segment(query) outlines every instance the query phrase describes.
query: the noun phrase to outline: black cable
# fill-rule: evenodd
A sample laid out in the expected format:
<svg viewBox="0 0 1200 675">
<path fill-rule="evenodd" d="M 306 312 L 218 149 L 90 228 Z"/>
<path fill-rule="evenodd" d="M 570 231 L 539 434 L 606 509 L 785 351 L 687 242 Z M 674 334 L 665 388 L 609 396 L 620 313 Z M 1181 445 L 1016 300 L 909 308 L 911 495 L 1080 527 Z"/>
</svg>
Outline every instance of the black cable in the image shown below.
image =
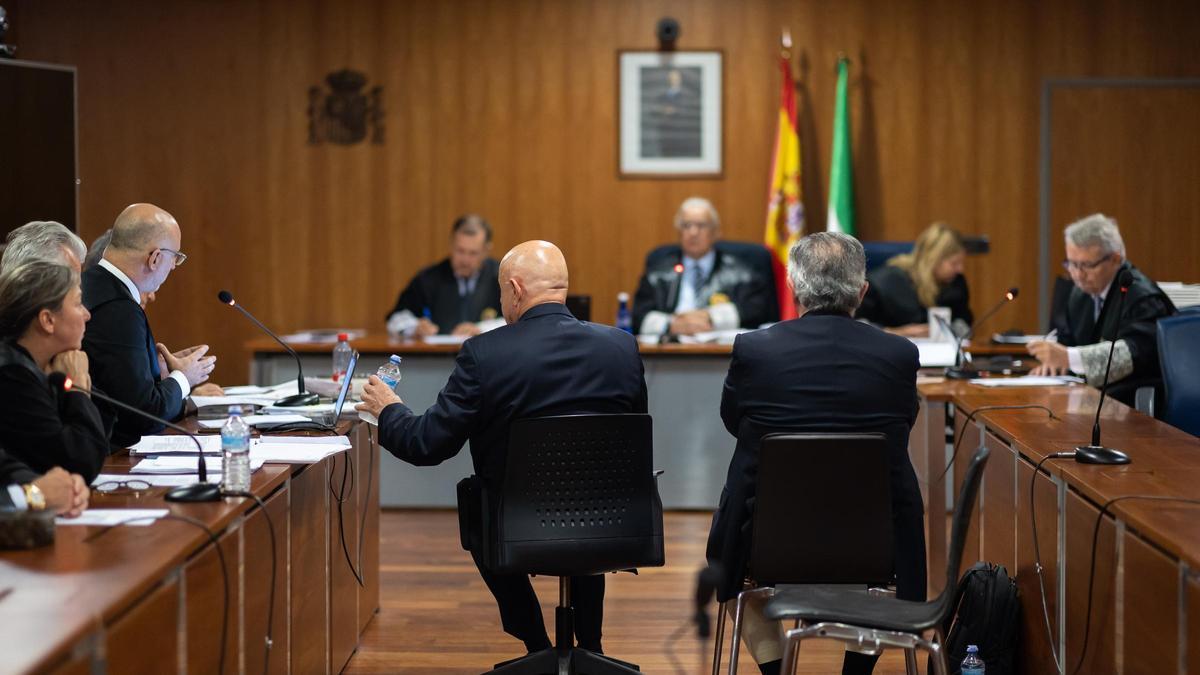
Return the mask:
<svg viewBox="0 0 1200 675">
<path fill-rule="evenodd" d="M 1074 458 L 1075 452 L 1059 452 L 1046 455 L 1036 464 L 1032 473 L 1030 484 L 1030 511 L 1035 558 L 1035 569 L 1038 579 L 1044 619 L 1050 648 L 1057 672 L 1062 672 L 1058 653 L 1054 643 L 1053 632 L 1050 623 L 1043 576 L 1039 542 L 1036 523 L 1035 496 L 1036 479 L 1043 464 L 1048 460 Z"/>
<path fill-rule="evenodd" d="M 337 515 L 340 541 L 346 562 L 359 587 L 365 586 L 361 573 L 352 562 L 345 536 L 344 517 L 343 505 L 346 500 L 346 489 L 348 476 L 350 478 L 351 492 L 353 488 L 353 479 L 351 454 L 352 448 L 344 452 L 345 457 L 340 492 L 335 492 L 332 483 L 333 471 L 330 471 L 329 489 L 337 505 Z M 336 454 L 334 461 L 336 465 Z"/>
<path fill-rule="evenodd" d="M 360 571 L 364 569 L 362 550 L 365 537 L 365 527 L 370 496 L 373 485 L 373 476 L 375 447 L 371 425 L 367 424 L 368 442 L 368 469 L 366 481 L 366 494 L 364 495 L 362 513 L 360 519 L 360 525 L 358 541 L 358 557 Z M 365 577 L 365 570 L 361 575 Z"/>
<path fill-rule="evenodd" d="M 265 648 L 263 674 L 269 673 L 270 653 L 273 646 L 273 614 L 277 576 L 277 553 L 276 532 L 265 502 L 258 496 L 250 492 L 231 492 L 227 495 L 244 497 L 252 499 L 256 502 L 267 521 L 271 546 L 271 572 L 266 632 L 264 644 Z"/>
<path fill-rule="evenodd" d="M 213 544 L 217 554 L 223 581 L 223 600 L 222 623 L 219 653 L 219 660 L 218 675 L 223 674 L 226 656 L 229 606 L 229 580 L 224 555 L 216 535 L 202 521 L 186 516 L 168 513 L 159 517 L 164 519 L 180 521 L 191 525 L 204 531 Z M 87 543 L 117 527 L 140 521 L 145 521 L 145 517 L 133 518 L 106 526 L 85 538 L 83 542 Z"/>
<path fill-rule="evenodd" d="M 1050 419 L 1059 420 L 1052 410 L 1044 405 L 1036 404 L 1016 404 L 1012 405 L 1004 405 L 982 406 L 972 411 L 964 421 L 961 429 L 954 443 L 952 453 L 945 467 L 937 477 L 927 485 L 942 479 L 952 467 L 958 453 L 959 447 L 972 420 L 979 414 L 983 412 L 1002 410 L 1039 409 L 1046 411 Z"/>
</svg>

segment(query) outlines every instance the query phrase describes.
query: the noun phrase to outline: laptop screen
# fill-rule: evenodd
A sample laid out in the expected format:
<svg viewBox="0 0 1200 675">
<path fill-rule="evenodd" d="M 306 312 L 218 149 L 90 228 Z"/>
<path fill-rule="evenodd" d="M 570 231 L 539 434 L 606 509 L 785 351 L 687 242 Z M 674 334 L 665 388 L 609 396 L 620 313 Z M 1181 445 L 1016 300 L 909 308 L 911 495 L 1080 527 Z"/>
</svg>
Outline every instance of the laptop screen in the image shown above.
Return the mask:
<svg viewBox="0 0 1200 675">
<path fill-rule="evenodd" d="M 336 424 L 339 418 L 351 387 L 351 383 L 354 375 L 355 369 L 359 355 L 358 351 L 353 351 L 336 400 L 334 411 L 334 419 L 333 424 Z"/>
</svg>

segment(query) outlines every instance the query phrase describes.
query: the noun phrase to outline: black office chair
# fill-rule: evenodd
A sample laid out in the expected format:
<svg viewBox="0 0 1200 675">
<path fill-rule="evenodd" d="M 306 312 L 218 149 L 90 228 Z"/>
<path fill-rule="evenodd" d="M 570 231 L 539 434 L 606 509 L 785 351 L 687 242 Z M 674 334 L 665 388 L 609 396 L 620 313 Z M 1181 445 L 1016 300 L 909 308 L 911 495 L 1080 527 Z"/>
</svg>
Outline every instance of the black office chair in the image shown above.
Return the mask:
<svg viewBox="0 0 1200 675">
<path fill-rule="evenodd" d="M 639 672 L 638 666 L 575 647 L 573 614 L 570 596 L 570 577 L 665 565 L 662 508 L 652 464 L 652 423 L 649 414 L 575 415 L 519 420 L 511 426 L 505 476 L 486 559 L 495 572 L 557 576 L 560 584 L 560 601 L 556 611 L 555 647 L 494 666 L 493 674 L 540 675 L 545 673 L 622 674 Z"/>
<path fill-rule="evenodd" d="M 801 640 L 814 637 L 832 638 L 859 647 L 869 647 L 876 651 L 889 646 L 905 649 L 909 655 L 916 647 L 930 652 L 935 675 L 945 675 L 948 669 L 943 648 L 942 625 L 954 608 L 953 603 L 966 536 L 989 451 L 985 446 L 976 451 L 967 470 L 955 508 L 947 566 L 947 581 L 941 594 L 931 602 L 919 602 L 872 596 L 855 590 L 816 586 L 780 588 L 767 604 L 764 613 L 769 619 L 800 621 L 800 627 L 787 631 L 782 660 L 786 672 L 795 673 L 796 648 Z M 935 633 L 934 642 L 922 637 L 929 629 Z"/>
<path fill-rule="evenodd" d="M 776 584 L 853 584 L 865 593 L 868 585 L 887 586 L 893 579 L 892 515 L 887 440 L 882 433 L 856 434 L 778 433 L 764 436 L 761 443 L 747 576 L 753 587 L 739 593 L 735 606 L 728 674 L 737 673 L 743 615 L 747 601 L 756 596 L 772 596 Z M 727 603 L 721 603 L 718 613 L 712 675 L 720 673 Z"/>
</svg>

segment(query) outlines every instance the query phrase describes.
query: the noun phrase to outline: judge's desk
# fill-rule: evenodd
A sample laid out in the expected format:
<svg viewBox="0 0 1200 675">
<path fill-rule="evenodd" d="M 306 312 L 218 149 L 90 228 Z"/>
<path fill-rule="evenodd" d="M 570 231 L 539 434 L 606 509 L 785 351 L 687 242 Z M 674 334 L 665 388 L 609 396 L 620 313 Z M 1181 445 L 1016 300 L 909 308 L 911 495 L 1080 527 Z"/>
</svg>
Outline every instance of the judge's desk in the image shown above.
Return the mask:
<svg viewBox="0 0 1200 675">
<path fill-rule="evenodd" d="M 968 536 L 962 569 L 979 560 L 1003 565 L 1018 583 L 1021 609 L 1017 673 L 1056 673 L 1053 653 L 1065 654 L 1064 673 L 1195 673 L 1200 661 L 1200 505 L 1169 499 L 1200 499 L 1200 439 L 1106 397 L 1100 417 L 1103 445 L 1125 451 L 1132 461 L 1126 465 L 1088 465 L 1066 458 L 1048 458 L 1034 476 L 1035 466 L 1050 455 L 1089 444 L 1100 391 L 1084 385 L 990 389 L 966 382 L 929 378 L 918 385 L 922 407 L 908 446 L 926 505 L 930 598 L 944 587 L 949 516 L 971 454 L 983 444 L 991 450 Z M 1045 613 L 1036 568 L 1035 533 L 1044 577 Z M 988 406 L 1042 405 L 1055 415 L 1038 408 L 990 410 Z M 954 440 L 961 437 L 956 458 L 946 471 Z"/>
<path fill-rule="evenodd" d="M 730 344 L 640 344 L 649 398 L 649 412 L 653 417 L 654 466 L 665 470 L 658 483 L 664 507 L 680 509 L 713 509 L 720 494 L 736 441 L 725 429 L 719 415 L 721 392 L 730 361 Z M 460 344 L 394 339 L 385 334 L 369 334 L 349 342 L 360 354 L 358 375 L 371 374 L 393 354 L 402 356 L 402 379 L 396 391 L 417 414 L 431 406 L 452 372 Z M 456 503 L 455 484 L 472 473 L 469 452 L 465 449 L 456 456 L 436 467 L 412 467 L 382 452 L 382 505 L 386 507 L 453 507 Z M 244 347 L 252 356 L 249 382 L 269 386 L 296 378 L 296 361 L 269 337 L 250 339 Z M 306 376 L 330 376 L 333 342 L 298 342 L 290 344 L 300 356 Z M 1023 347 L 982 345 L 966 348 L 971 352 L 990 355 L 1022 355 Z"/>
<path fill-rule="evenodd" d="M 250 498 L 228 497 L 212 503 L 172 503 L 164 500 L 165 488 L 105 494 L 92 490 L 91 508 L 165 508 L 174 516 L 190 519 L 211 531 L 219 542 L 225 569 L 208 534 L 191 523 L 163 518 L 147 526 L 57 526 L 53 545 L 0 554 L 0 673 L 261 673 L 266 663 L 270 673 L 336 673 L 344 669 L 379 604 L 379 456 L 367 425 L 343 416 L 336 429 L 350 437 L 353 448 L 312 464 L 266 464 L 252 474 L 250 491 L 263 501 L 266 511 Z M 109 458 L 102 473 L 126 473 L 137 460 L 123 450 Z M 276 535 L 274 567 L 267 515 Z M 198 430 L 194 416 L 183 425 Z M 225 637 L 222 667 L 221 629 Z"/>
</svg>

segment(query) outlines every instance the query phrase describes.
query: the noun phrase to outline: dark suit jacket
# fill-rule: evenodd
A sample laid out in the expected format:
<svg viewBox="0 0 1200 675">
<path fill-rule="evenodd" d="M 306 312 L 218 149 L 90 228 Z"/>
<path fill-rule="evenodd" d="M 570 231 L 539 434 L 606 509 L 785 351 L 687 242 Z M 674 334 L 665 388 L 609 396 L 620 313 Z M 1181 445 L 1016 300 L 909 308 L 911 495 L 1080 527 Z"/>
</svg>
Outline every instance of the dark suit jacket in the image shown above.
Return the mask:
<svg viewBox="0 0 1200 675">
<path fill-rule="evenodd" d="M 887 265 L 871 270 L 868 275 L 869 288 L 855 316 L 884 327 L 897 327 L 909 324 L 922 324 L 928 321 L 927 307 L 921 303 L 911 276 L 906 271 L 896 266 Z M 934 306 L 951 308 L 952 320 L 960 320 L 969 325 L 974 321 L 969 302 L 969 293 L 966 281 L 960 274 L 948 284 L 940 289 Z"/>
<path fill-rule="evenodd" d="M 458 287 L 449 258 L 421 270 L 401 293 L 390 315 L 406 309 L 420 319 L 427 307 L 431 312 L 430 320 L 438 326 L 441 334 L 449 334 L 457 324 L 464 322 L 476 322 L 486 319 L 499 317 L 501 313 L 498 273 L 499 263 L 491 257 L 484 262 L 473 293 L 464 301 L 459 294 Z"/>
<path fill-rule="evenodd" d="M 510 422 L 524 418 L 583 413 L 646 413 L 647 393 L 637 344 L 632 335 L 608 326 L 577 321 L 562 304 L 542 304 L 529 309 L 517 322 L 472 338 L 463 343 L 454 370 L 435 403 L 423 415 L 416 415 L 403 403 L 385 407 L 379 418 L 380 444 L 398 458 L 415 465 L 435 465 L 457 454 L 469 439 L 475 474 L 482 477 L 494 498 L 503 482 Z"/>
<path fill-rule="evenodd" d="M 82 273 L 83 302 L 91 314 L 83 341 L 83 349 L 87 353 L 93 385 L 114 398 L 153 415 L 170 420 L 178 419 L 184 411 L 183 392 L 173 378 L 162 379 L 156 353 L 155 340 L 144 311 L 136 299 L 132 297 L 123 282 L 102 266 L 97 265 Z M 112 445 L 126 447 L 137 442 L 142 435 L 156 434 L 164 429 L 164 425 L 127 413 L 118 413 L 111 437 Z"/>
<path fill-rule="evenodd" d="M 14 505 L 8 493 L 7 486 L 17 484 L 28 484 L 40 476 L 19 460 L 8 455 L 2 447 L 0 447 L 0 507 L 10 507 Z"/>
<path fill-rule="evenodd" d="M 1172 302 L 1158 286 L 1126 260 L 1115 276 L 1105 298 L 1098 321 L 1093 319 L 1094 306 L 1090 295 L 1073 286 L 1067 299 L 1065 321 L 1068 331 L 1059 335 L 1059 342 L 1067 346 L 1085 346 L 1116 338 L 1125 340 L 1128 344 L 1133 362 L 1133 372 L 1124 380 L 1128 385 L 1149 384 L 1161 381 L 1157 339 L 1157 320 L 1174 314 L 1176 310 Z M 1117 282 L 1123 269 L 1129 269 L 1134 277 L 1119 316 L 1116 307 L 1120 303 Z M 1117 390 L 1113 395 L 1124 400 Z"/>
<path fill-rule="evenodd" d="M 763 323 L 777 319 L 778 309 L 774 302 L 773 279 L 767 278 L 734 255 L 721 251 L 718 247 L 712 271 L 702 286 L 700 294 L 701 306 L 707 305 L 710 297 L 716 293 L 724 294 L 737 307 L 742 328 L 756 328 Z M 642 323 L 650 311 L 672 313 L 678 302 L 680 274 L 674 271 L 674 266 L 682 261 L 682 252 L 678 245 L 659 250 L 647 258 L 645 270 L 640 280 L 633 304 L 633 329 L 635 334 L 640 332 Z"/>
<path fill-rule="evenodd" d="M 759 447 L 762 436 L 775 432 L 883 432 L 888 438 L 899 595 L 922 600 L 926 589 L 922 499 L 907 451 L 909 433 L 917 413 L 916 375 L 919 365 L 917 348 L 909 341 L 843 315 L 808 313 L 800 318 L 779 323 L 770 328 L 737 336 L 722 396 L 721 415 L 727 430 L 738 439 L 708 539 L 707 559 L 719 563 L 725 575 L 717 590 L 721 601 L 737 596 L 748 562 Z"/>
<path fill-rule="evenodd" d="M 0 409 L 0 441 L 8 453 L 41 474 L 56 466 L 80 475 L 90 483 L 99 472 L 109 453 L 108 429 L 99 411 L 89 396 L 81 392 L 52 391 L 45 375 L 23 348 L 13 342 L 0 342 L 0 397 L 5 403 Z"/>
</svg>

